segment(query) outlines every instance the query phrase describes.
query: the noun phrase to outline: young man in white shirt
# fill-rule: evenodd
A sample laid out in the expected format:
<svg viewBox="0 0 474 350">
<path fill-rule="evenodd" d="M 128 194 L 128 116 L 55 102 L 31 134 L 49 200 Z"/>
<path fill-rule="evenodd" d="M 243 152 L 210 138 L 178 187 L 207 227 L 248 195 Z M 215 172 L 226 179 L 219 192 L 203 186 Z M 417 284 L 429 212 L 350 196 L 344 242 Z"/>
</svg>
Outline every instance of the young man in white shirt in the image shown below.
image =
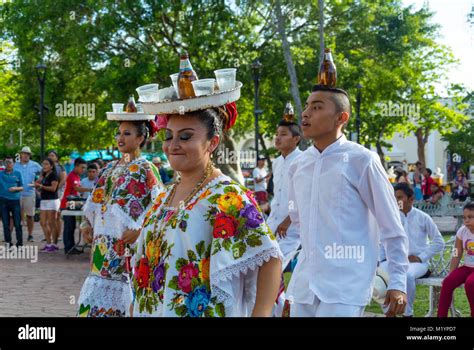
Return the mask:
<svg viewBox="0 0 474 350">
<path fill-rule="evenodd" d="M 288 212 L 288 192 L 289 182 L 288 175 L 289 167 L 293 162 L 302 152 L 298 147 L 302 133 L 300 127 L 296 123 L 281 120 L 277 129 L 275 139 L 275 146 L 281 155 L 274 160 L 272 164 L 272 168 L 274 188 L 274 196 L 271 203 L 271 212 L 267 220 L 268 225 L 272 231 L 277 236 L 280 248 L 285 258 L 299 247 L 300 243 L 299 234 L 296 226 L 292 224 Z"/>
<path fill-rule="evenodd" d="M 428 272 L 429 266 L 429 260 L 435 255 L 443 251 L 445 245 L 443 238 L 436 225 L 430 216 L 418 209 L 413 207 L 415 197 L 412 188 L 407 183 L 400 183 L 395 186 L 395 195 L 399 205 L 402 224 L 408 237 L 409 243 L 408 255 L 409 265 L 407 273 L 407 306 L 404 315 L 409 317 L 413 316 L 413 307 L 416 291 L 416 285 L 415 280 L 423 276 Z M 387 270 L 387 262 L 385 259 L 385 250 L 382 248 L 381 255 L 380 269 Z"/>
<path fill-rule="evenodd" d="M 343 90 L 317 85 L 308 98 L 302 116 L 302 128 L 304 137 L 313 141 L 313 145 L 300 155 L 290 167 L 289 210 L 291 222 L 299 227 L 302 248 L 286 294 L 290 307 L 291 316 L 315 317 L 362 317 L 365 306 L 370 302 L 379 251 L 379 241 L 386 248 L 390 280 L 385 301 L 387 317 L 403 313 L 406 303 L 406 281 L 408 240 L 400 220 L 398 207 L 391 184 L 377 154 L 355 143 L 348 141 L 343 134 L 343 129 L 349 119 L 351 107 L 347 93 Z"/>
</svg>

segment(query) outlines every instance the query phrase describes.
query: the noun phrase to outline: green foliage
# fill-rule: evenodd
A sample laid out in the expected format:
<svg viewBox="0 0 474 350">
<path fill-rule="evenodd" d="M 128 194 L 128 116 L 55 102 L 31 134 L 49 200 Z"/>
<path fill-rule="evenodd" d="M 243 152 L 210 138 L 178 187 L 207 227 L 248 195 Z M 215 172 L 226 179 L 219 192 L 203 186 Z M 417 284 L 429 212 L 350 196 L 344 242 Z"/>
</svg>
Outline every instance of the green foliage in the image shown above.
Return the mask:
<svg viewBox="0 0 474 350">
<path fill-rule="evenodd" d="M 175 1 L 51 0 L 25 2 L 16 0 L 1 5 L 0 33 L 3 39 L 14 47 L 20 63 L 18 68 L 0 71 L 1 102 L 2 122 L 1 136 L 6 140 L 19 124 L 25 127 L 23 142 L 35 148 L 39 143 L 38 115 L 34 108 L 38 103 L 38 87 L 34 67 L 42 61 L 48 66 L 46 102 L 50 109 L 47 119 L 46 148 L 59 148 L 64 153 L 112 146 L 115 124 L 105 121 L 105 112 L 111 109 L 112 102 L 124 102 L 137 86 L 157 81 L 162 88 L 171 85 L 169 74 L 177 72 L 179 63 L 178 53 L 183 49 L 188 50 L 194 67 L 200 78 L 212 77 L 215 68 L 238 67 L 238 80 L 245 83 L 238 103 L 239 115 L 234 132 L 236 138 L 253 131 L 253 83 L 250 64 L 257 56 L 263 65 L 261 84 L 261 107 L 264 111 L 259 127 L 264 136 L 272 137 L 287 101 L 291 99 L 289 78 L 276 25 L 273 0 L 247 1 L 201 0 Z M 338 1 L 325 1 L 325 44 L 332 49 L 338 70 L 338 84 L 350 93 L 354 104 L 357 84 L 362 83 L 362 141 L 366 143 L 391 146 L 383 140 L 391 137 L 395 131 L 412 132 L 417 128 L 445 130 L 461 123 L 463 117 L 440 105 L 433 88 L 455 61 L 448 49 L 436 43 L 437 26 L 431 23 L 432 14 L 425 7 L 415 12 L 412 8 L 403 8 L 399 0 Z M 282 9 L 303 103 L 309 94 L 318 70 L 319 52 L 318 21 L 318 0 L 282 1 Z M 421 105 L 421 117 L 415 121 L 405 116 L 397 117 L 382 115 L 380 105 L 388 102 Z M 94 106 L 95 118 L 58 116 L 58 108 L 65 102 Z M 353 117 L 348 127 L 349 133 L 355 129 Z"/>
</svg>

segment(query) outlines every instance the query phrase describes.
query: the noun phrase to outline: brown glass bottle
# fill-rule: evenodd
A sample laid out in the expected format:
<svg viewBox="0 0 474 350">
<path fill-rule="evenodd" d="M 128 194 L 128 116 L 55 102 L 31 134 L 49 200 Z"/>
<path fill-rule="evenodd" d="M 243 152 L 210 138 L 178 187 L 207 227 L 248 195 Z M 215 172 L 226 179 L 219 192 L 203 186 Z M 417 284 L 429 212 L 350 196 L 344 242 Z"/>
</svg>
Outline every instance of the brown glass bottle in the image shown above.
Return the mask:
<svg viewBox="0 0 474 350">
<path fill-rule="evenodd" d="M 288 101 L 285 108 L 283 118 L 284 121 L 289 122 L 294 122 L 295 120 L 294 109 L 291 103 L 291 101 Z"/>
<path fill-rule="evenodd" d="M 337 75 L 336 67 L 334 63 L 330 49 L 326 47 L 324 57 L 319 70 L 318 77 L 318 84 L 330 87 L 336 87 Z"/>
<path fill-rule="evenodd" d="M 185 50 L 180 56 L 180 69 L 178 77 L 178 90 L 179 98 L 190 98 L 195 97 L 194 89 L 191 82 L 198 79 L 196 72 L 194 71 L 190 61 L 188 53 Z"/>
<path fill-rule="evenodd" d="M 125 112 L 130 113 L 136 113 L 137 111 L 136 102 L 135 104 L 134 96 L 132 95 L 130 95 L 129 99 L 126 106 L 125 107 Z"/>
</svg>

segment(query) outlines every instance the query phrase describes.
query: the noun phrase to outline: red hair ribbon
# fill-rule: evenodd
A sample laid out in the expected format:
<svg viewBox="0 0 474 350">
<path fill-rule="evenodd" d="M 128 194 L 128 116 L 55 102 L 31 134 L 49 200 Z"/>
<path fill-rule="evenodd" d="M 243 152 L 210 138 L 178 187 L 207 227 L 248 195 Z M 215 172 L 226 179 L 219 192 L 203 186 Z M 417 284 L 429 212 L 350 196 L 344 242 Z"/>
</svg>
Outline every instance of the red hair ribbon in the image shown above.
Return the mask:
<svg viewBox="0 0 474 350">
<path fill-rule="evenodd" d="M 225 109 L 229 117 L 227 123 L 227 124 L 224 129 L 227 131 L 228 130 L 233 127 L 235 123 L 238 116 L 238 112 L 237 109 L 236 104 L 237 103 L 233 102 L 225 105 Z"/>
</svg>

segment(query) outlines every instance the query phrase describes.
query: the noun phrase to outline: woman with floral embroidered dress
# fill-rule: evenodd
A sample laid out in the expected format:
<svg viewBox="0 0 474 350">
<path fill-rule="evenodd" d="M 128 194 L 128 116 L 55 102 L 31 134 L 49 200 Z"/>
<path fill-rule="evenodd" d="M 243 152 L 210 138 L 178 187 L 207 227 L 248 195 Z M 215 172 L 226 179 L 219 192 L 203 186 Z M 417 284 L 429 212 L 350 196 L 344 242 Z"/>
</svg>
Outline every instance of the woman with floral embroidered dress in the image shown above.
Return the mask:
<svg viewBox="0 0 474 350">
<path fill-rule="evenodd" d="M 123 155 L 120 160 L 109 163 L 102 171 L 99 179 L 84 207 L 86 219 L 80 227 L 86 241 L 92 242 L 91 259 L 91 268 L 82 288 L 78 301 L 79 305 L 78 316 L 91 317 L 120 317 L 129 316 L 133 298 L 130 280 L 132 263 L 131 259 L 135 248 L 135 242 L 140 232 L 145 215 L 154 200 L 163 189 L 157 167 L 140 156 L 140 149 L 146 142 L 147 138 L 155 133 L 156 129 L 154 122 L 149 120 L 129 121 L 121 121 L 116 137 L 118 148 Z"/>
<path fill-rule="evenodd" d="M 212 155 L 218 146 L 222 129 L 227 130 L 234 124 L 237 114 L 235 102 L 222 108 L 215 107 L 183 114 L 172 114 L 159 117 L 167 119 L 166 134 L 163 149 L 169 160 L 171 167 L 180 174 L 180 179 L 157 197 L 145 218 L 143 230 L 138 240 L 133 280 L 135 298 L 133 312 L 135 316 L 195 317 L 270 316 L 280 285 L 281 263 L 281 253 L 274 237 L 264 220 L 262 213 L 250 191 L 234 181 L 213 166 Z"/>
</svg>

